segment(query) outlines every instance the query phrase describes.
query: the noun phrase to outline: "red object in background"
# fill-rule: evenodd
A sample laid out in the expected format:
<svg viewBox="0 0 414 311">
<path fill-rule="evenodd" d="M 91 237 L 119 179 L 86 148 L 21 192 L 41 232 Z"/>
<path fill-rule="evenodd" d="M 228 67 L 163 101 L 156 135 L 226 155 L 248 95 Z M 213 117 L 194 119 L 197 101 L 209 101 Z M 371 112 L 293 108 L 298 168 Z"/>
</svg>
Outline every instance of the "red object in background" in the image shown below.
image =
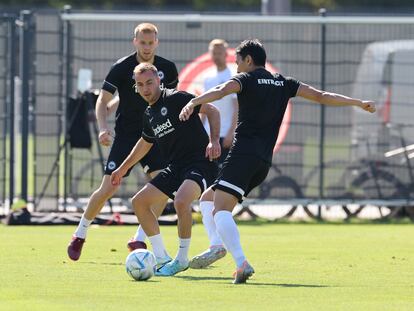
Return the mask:
<svg viewBox="0 0 414 311">
<path fill-rule="evenodd" d="M 185 91 L 199 96 L 204 90 L 204 79 L 207 77 L 215 74 L 216 67 L 212 61 L 209 53 L 208 52 L 199 56 L 185 66 L 179 73 L 179 81 L 178 90 Z M 287 135 L 291 118 L 291 102 L 289 101 L 279 132 L 279 135 L 274 149 L 274 153 L 278 151 Z M 235 49 L 228 49 L 227 62 L 231 70 L 235 73 L 237 66 L 235 62 L 236 58 Z M 277 72 L 279 71 L 267 62 L 265 68 L 271 72 Z"/>
</svg>

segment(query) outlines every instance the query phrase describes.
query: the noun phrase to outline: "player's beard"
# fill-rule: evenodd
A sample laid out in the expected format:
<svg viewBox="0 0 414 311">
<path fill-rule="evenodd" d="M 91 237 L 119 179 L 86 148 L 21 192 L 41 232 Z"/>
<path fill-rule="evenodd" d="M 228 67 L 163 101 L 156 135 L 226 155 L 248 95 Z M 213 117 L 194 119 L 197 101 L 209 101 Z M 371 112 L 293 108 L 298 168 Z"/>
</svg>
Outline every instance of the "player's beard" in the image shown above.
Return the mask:
<svg viewBox="0 0 414 311">
<path fill-rule="evenodd" d="M 147 54 L 139 53 L 140 58 L 142 61 L 143 62 L 150 62 L 154 56 L 154 54 L 153 53 L 149 54 Z"/>
</svg>

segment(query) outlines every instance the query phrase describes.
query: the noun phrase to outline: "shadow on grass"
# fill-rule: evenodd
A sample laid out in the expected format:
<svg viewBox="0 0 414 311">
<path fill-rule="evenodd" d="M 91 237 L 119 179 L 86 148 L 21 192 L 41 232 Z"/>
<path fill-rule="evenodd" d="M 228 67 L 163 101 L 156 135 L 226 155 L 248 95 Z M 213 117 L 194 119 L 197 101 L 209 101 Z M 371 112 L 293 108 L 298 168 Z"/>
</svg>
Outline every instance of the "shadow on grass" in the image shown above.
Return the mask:
<svg viewBox="0 0 414 311">
<path fill-rule="evenodd" d="M 225 280 L 229 281 L 234 280 L 230 277 L 225 277 L 205 276 L 175 276 L 176 278 L 183 279 L 189 281 L 196 281 L 221 280 Z"/>
<path fill-rule="evenodd" d="M 78 262 L 78 264 L 84 264 L 99 265 L 103 265 L 118 266 L 122 266 L 125 264 L 123 263 L 107 262 L 95 262 L 92 261 L 88 262 Z"/>
<path fill-rule="evenodd" d="M 139 281 L 131 279 L 130 278 L 129 282 L 134 283 L 138 283 L 140 284 L 144 282 L 147 283 L 159 283 L 160 281 L 161 280 L 157 279 L 152 278 L 148 280 Z"/>
<path fill-rule="evenodd" d="M 304 220 L 280 219 L 276 220 L 272 220 L 260 218 L 245 220 L 236 219 L 237 225 L 242 226 L 252 226 L 275 225 L 279 224 L 290 225 L 332 225 L 344 226 L 361 225 L 391 225 L 389 224 L 398 225 L 413 225 L 414 222 L 409 219 L 405 218 L 401 219 L 358 219 L 354 218 L 350 220 L 323 220 L 319 221 L 314 219 Z"/>
<path fill-rule="evenodd" d="M 275 283 L 270 283 L 256 282 L 253 280 L 251 280 L 247 283 L 242 285 L 251 286 L 274 286 L 278 287 L 295 288 L 323 288 L 332 287 L 330 286 L 325 285 L 305 284 L 297 284 Z M 210 281 L 208 280 L 215 281 L 228 281 L 231 283 L 234 279 L 229 277 L 225 277 L 197 276 L 174 276 L 177 278 L 182 279 L 188 281 Z"/>
</svg>

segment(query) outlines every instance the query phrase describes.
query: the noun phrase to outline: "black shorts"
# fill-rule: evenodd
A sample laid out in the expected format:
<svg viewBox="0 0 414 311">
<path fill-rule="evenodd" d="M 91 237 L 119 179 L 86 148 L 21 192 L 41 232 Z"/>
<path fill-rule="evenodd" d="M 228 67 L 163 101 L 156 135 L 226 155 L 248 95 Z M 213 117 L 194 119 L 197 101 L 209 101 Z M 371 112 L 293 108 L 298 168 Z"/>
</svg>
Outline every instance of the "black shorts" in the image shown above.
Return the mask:
<svg viewBox="0 0 414 311">
<path fill-rule="evenodd" d="M 219 189 L 236 197 L 240 204 L 244 198 L 249 194 L 252 189 L 259 185 L 265 180 L 270 168 L 270 164 L 259 157 L 251 156 L 233 155 L 229 155 L 224 162 L 223 166 L 219 172 L 218 177 L 213 184 L 213 189 Z"/>
<path fill-rule="evenodd" d="M 105 168 L 105 175 L 110 175 L 114 170 L 118 168 L 127 157 L 135 145 L 138 140 L 128 139 L 118 139 L 120 138 L 114 140 L 113 144 L 110 151 Z M 161 155 L 158 145 L 154 144 L 148 153 L 141 159 L 140 163 L 145 173 L 149 173 L 166 168 L 166 163 Z M 125 175 L 124 177 L 129 176 L 132 166 Z"/>
<path fill-rule="evenodd" d="M 224 164 L 225 159 L 226 159 L 230 149 L 228 148 L 224 148 L 223 146 L 223 142 L 224 138 L 222 136 L 219 141 L 220 142 L 221 150 L 221 154 L 218 160 L 219 166 L 221 169 L 223 162 Z"/>
<path fill-rule="evenodd" d="M 160 172 L 155 178 L 150 181 L 150 183 L 168 196 L 169 198 L 174 199 L 176 192 L 185 180 L 187 179 L 195 181 L 200 187 L 202 193 L 211 185 L 217 176 L 218 168 L 216 162 L 212 162 L 203 159 L 203 160 L 193 162 L 190 164 L 180 165 L 172 164 Z"/>
</svg>

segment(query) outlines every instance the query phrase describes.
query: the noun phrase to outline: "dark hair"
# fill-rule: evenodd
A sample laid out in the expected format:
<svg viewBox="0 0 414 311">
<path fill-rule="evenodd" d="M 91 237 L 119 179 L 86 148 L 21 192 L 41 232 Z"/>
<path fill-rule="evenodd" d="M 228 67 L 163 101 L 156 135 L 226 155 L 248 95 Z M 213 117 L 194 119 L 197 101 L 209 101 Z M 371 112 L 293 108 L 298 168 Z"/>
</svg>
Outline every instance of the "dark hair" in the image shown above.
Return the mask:
<svg viewBox="0 0 414 311">
<path fill-rule="evenodd" d="M 248 39 L 241 42 L 241 43 L 236 49 L 236 53 L 242 57 L 244 60 L 246 56 L 250 55 L 253 61 L 256 66 L 265 66 L 266 60 L 266 53 L 262 43 L 257 39 Z"/>
</svg>

